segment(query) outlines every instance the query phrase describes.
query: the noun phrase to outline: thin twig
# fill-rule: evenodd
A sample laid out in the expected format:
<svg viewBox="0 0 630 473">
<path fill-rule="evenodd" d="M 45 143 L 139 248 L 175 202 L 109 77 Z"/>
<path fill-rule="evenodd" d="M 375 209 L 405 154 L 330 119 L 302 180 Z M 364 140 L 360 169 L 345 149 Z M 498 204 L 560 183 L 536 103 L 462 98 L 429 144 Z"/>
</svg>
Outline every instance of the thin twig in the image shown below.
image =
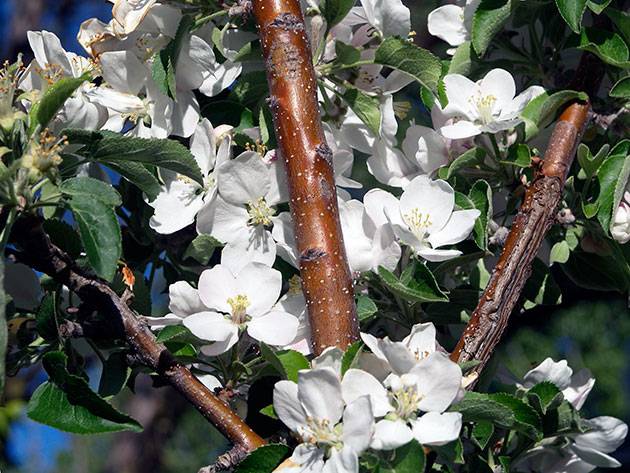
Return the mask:
<svg viewBox="0 0 630 473">
<path fill-rule="evenodd" d="M 108 321 L 124 338 L 140 362 L 155 371 L 185 397 L 197 410 L 232 442 L 247 451 L 251 451 L 265 443 L 250 427 L 210 390 L 193 375 L 188 368 L 178 362 L 162 343 L 158 343 L 154 335 L 129 307 L 109 286 L 106 282 L 87 273 L 76 265 L 68 255 L 52 243 L 42 227 L 42 221 L 39 217 L 24 213 L 14 225 L 13 239 L 21 248 L 20 259 L 35 269 L 47 274 L 58 282 L 65 285 L 82 299 L 97 308 L 109 317 Z"/>
<path fill-rule="evenodd" d="M 261 41 L 270 91 L 269 104 L 273 115 L 276 134 L 279 144 L 280 158 L 284 161 L 289 186 L 291 210 L 294 224 L 303 289 L 308 308 L 314 352 L 319 355 L 327 346 L 346 347 L 358 339 L 359 334 L 352 280 L 343 243 L 332 163 L 332 152 L 327 144 L 322 126 L 317 98 L 317 83 L 304 21 L 299 0 L 253 0 L 253 10 Z"/>
</svg>

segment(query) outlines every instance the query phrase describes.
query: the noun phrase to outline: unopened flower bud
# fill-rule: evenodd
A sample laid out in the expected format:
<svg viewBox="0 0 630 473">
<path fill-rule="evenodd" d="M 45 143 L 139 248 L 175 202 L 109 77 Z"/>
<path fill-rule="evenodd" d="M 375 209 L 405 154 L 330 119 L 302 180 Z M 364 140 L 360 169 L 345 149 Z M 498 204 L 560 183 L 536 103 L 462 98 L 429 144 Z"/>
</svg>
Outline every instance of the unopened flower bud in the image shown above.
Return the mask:
<svg viewBox="0 0 630 473">
<path fill-rule="evenodd" d="M 572 212 L 570 208 L 564 208 L 557 213 L 556 218 L 556 219 L 560 224 L 565 225 L 569 225 L 575 222 L 575 217 Z"/>
<path fill-rule="evenodd" d="M 626 202 L 621 202 L 615 214 L 613 223 L 611 229 L 611 233 L 614 239 L 619 243 L 624 244 L 630 241 L 630 205 Z"/>
<path fill-rule="evenodd" d="M 494 233 L 489 239 L 489 243 L 496 246 L 503 247 L 505 244 L 507 237 L 509 233 L 509 229 L 503 226 L 501 226 L 496 229 Z"/>
</svg>

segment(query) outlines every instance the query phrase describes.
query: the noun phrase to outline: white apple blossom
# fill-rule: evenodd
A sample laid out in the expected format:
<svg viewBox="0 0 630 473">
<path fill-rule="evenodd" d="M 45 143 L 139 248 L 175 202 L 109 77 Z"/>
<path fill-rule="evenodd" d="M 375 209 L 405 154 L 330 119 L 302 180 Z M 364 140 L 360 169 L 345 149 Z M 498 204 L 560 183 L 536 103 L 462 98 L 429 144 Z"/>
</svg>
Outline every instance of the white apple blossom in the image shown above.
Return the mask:
<svg viewBox="0 0 630 473">
<path fill-rule="evenodd" d="M 611 225 L 611 235 L 619 243 L 624 244 L 630 241 L 630 183 L 626 188 L 621 202 L 615 212 L 613 221 Z"/>
<path fill-rule="evenodd" d="M 254 253 L 266 253 L 273 262 L 276 254 L 276 245 L 271 235 L 270 229 L 276 211 L 273 206 L 286 200 L 283 178 L 278 175 L 282 170 L 277 162 L 266 164 L 261 155 L 253 151 L 246 151 L 234 159 L 226 162 L 217 168 L 217 177 L 219 193 L 215 200 L 199 212 L 197 220 L 197 229 L 199 233 L 211 235 L 222 242 L 236 244 L 245 248 Z"/>
<path fill-rule="evenodd" d="M 572 369 L 568 365 L 567 360 L 562 360 L 556 363 L 552 358 L 547 358 L 535 368 L 526 373 L 520 386 L 527 389 L 542 381 L 549 381 L 556 385 L 562 392 L 565 399 L 569 402 L 577 409 L 581 409 L 588 395 L 594 386 L 595 380 L 588 369 L 583 369 L 574 374 Z"/>
<path fill-rule="evenodd" d="M 291 342 L 295 337 L 298 326 L 298 318 L 275 307 L 282 289 L 282 277 L 280 272 L 258 262 L 249 263 L 237 272 L 232 271 L 229 264 L 222 263 L 204 271 L 200 277 L 198 287 L 199 299 L 208 310 L 189 315 L 183 319 L 183 324 L 197 337 L 214 343 L 201 348 L 202 352 L 210 357 L 226 352 L 238 341 L 240 333 L 246 331 L 252 338 L 276 346 L 283 346 Z"/>
<path fill-rule="evenodd" d="M 363 121 L 352 110 L 348 111 L 341 127 L 341 133 L 350 146 L 359 151 L 369 155 L 368 162 L 368 169 L 375 178 L 386 185 L 397 187 L 404 187 L 416 176 L 426 174 L 432 174 L 440 167 L 448 164 L 450 158 L 446 140 L 432 129 L 417 125 L 413 125 L 409 127 L 402 145 L 402 151 L 398 149 L 396 136 L 398 129 L 398 125 L 394 111 L 393 97 L 389 95 L 384 97 L 381 107 L 381 117 L 380 136 L 376 136 Z"/>
<path fill-rule="evenodd" d="M 429 33 L 445 41 L 454 48 L 448 50 L 449 54 L 454 54 L 456 47 L 471 39 L 471 34 L 473 17 L 478 7 L 481 0 L 461 0 L 454 4 L 449 4 L 439 7 L 431 12 L 428 16 L 428 29 Z"/>
<path fill-rule="evenodd" d="M 53 33 L 46 31 L 29 31 L 27 35 L 29 43 L 33 52 L 34 58 L 23 75 L 19 87 L 30 92 L 33 99 L 39 99 L 51 85 L 63 78 L 78 78 L 93 70 L 93 66 L 88 59 L 64 50 L 58 37 Z M 51 125 L 53 130 L 69 127 L 89 129 L 99 129 L 105 125 L 109 117 L 106 108 L 91 100 L 90 92 L 97 89 L 89 80 L 82 84 L 66 102 Z"/>
<path fill-rule="evenodd" d="M 182 323 L 185 318 L 191 315 L 199 313 L 207 312 L 209 309 L 200 299 L 198 290 L 185 281 L 178 281 L 169 286 L 169 313 L 161 317 L 153 317 L 145 316 L 144 318 L 149 325 L 155 329 L 160 329 L 170 325 L 177 325 Z"/>
<path fill-rule="evenodd" d="M 369 447 L 374 427 L 371 403 L 366 395 L 345 406 L 342 396 L 341 384 L 337 373 L 327 366 L 313 369 L 299 371 L 297 384 L 291 381 L 281 381 L 275 384 L 273 399 L 274 409 L 281 421 L 301 438 L 302 442 L 293 452 L 291 459 L 296 466 L 289 470 L 295 473 L 359 473 L 359 455 Z"/>
<path fill-rule="evenodd" d="M 354 19 L 355 25 L 359 25 L 364 24 L 369 25 L 382 37 L 394 36 L 407 37 L 410 32 L 411 26 L 410 11 L 401 0 L 361 0 L 361 7 L 357 7 L 353 8 L 351 14 Z"/>
<path fill-rule="evenodd" d="M 459 396 L 462 384 L 462 372 L 458 365 L 450 360 L 446 354 L 436 350 L 435 329 L 432 323 L 415 325 L 410 335 L 401 342 L 393 342 L 386 338 L 381 340 L 367 334 L 362 334 L 362 338 L 377 358 L 386 363 L 393 372 L 382 381 L 367 371 L 351 368 L 345 374 L 342 381 L 343 398 L 348 403 L 363 395 L 370 396 L 375 416 L 381 420 L 377 421 L 372 448 L 388 450 L 404 445 L 414 438 L 424 445 L 443 445 L 458 438 L 462 423 L 461 414 L 444 412 Z"/>
<path fill-rule="evenodd" d="M 416 254 L 429 261 L 442 261 L 453 258 L 461 254 L 460 250 L 450 249 L 442 249 L 441 247 L 457 243 L 468 237 L 480 213 L 477 209 L 461 210 L 454 210 L 455 204 L 454 189 L 444 180 L 432 180 L 426 176 L 418 176 L 409 183 L 401 196 L 400 200 L 385 191 L 374 189 L 367 193 L 378 193 L 378 198 L 383 212 L 393 226 L 394 232 L 401 242 L 412 248 Z"/>
<path fill-rule="evenodd" d="M 193 223 L 198 212 L 206 205 L 210 205 L 216 196 L 217 188 L 216 170 L 222 163 L 227 162 L 230 158 L 231 139 L 228 132 L 223 138 L 206 118 L 198 124 L 190 142 L 190 150 L 200 168 L 204 181 L 203 186 L 189 178 L 170 171 L 162 171 L 161 176 L 164 183 L 163 190 L 149 205 L 154 208 L 154 214 L 150 221 L 150 226 L 159 233 L 164 234 L 173 233 Z M 225 127 L 220 127 L 222 132 L 226 132 Z M 217 142 L 221 143 L 217 150 Z"/>
<path fill-rule="evenodd" d="M 444 78 L 445 91 L 449 104 L 442 110 L 446 115 L 455 119 L 454 123 L 443 126 L 438 130 L 444 137 L 452 139 L 459 139 L 471 137 L 483 133 L 495 133 L 513 128 L 523 120 L 518 116 L 528 103 L 545 91 L 541 86 L 531 86 L 516 97 L 516 88 L 514 80 L 510 73 L 502 69 L 492 69 L 480 81 L 474 82 L 460 74 L 447 74 Z"/>
<path fill-rule="evenodd" d="M 365 272 L 378 269 L 380 265 L 392 270 L 395 268 L 401 256 L 401 249 L 396 240 L 396 236 L 384 215 L 379 211 L 378 203 L 368 196 L 366 196 L 365 204 L 357 200 L 339 201 L 339 212 L 344 238 L 344 242 L 350 268 L 354 272 Z"/>
</svg>

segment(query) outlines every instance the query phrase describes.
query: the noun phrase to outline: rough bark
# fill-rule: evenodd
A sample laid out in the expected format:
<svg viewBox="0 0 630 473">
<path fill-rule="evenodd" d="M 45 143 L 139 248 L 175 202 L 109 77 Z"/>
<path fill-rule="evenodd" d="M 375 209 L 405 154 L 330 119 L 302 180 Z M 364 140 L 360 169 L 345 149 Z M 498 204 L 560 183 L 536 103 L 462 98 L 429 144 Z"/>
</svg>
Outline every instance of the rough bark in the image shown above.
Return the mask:
<svg viewBox="0 0 630 473">
<path fill-rule="evenodd" d="M 13 230 L 14 241 L 21 247 L 20 260 L 37 270 L 47 274 L 60 283 L 65 285 L 82 299 L 110 317 L 109 321 L 125 340 L 140 362 L 153 370 L 180 393 L 209 421 L 233 443 L 251 451 L 265 443 L 256 433 L 221 400 L 192 374 L 188 368 L 178 362 L 163 344 L 157 342 L 155 336 L 120 297 L 103 281 L 87 273 L 76 265 L 69 256 L 51 242 L 42 227 L 41 218 L 31 215 L 23 215 L 16 223 Z"/>
<path fill-rule="evenodd" d="M 270 92 L 269 103 L 273 115 L 280 156 L 285 166 L 289 187 L 291 212 L 293 218 L 303 290 L 310 319 L 314 353 L 319 354 L 328 346 L 346 347 L 358 339 L 359 334 L 351 274 L 344 249 L 332 163 L 332 152 L 326 141 L 321 122 L 317 93 L 317 85 L 310 48 L 299 0 L 253 0 L 253 8 L 262 46 Z"/>
<path fill-rule="evenodd" d="M 494 269 L 490 280 L 472 316 L 451 356 L 454 361 L 462 362 L 476 360 L 481 362 L 474 370 L 479 373 L 490 358 L 506 327 L 510 315 L 518 303 L 522 290 L 531 273 L 531 265 L 538 252 L 546 234 L 553 223 L 563 192 L 565 181 L 583 132 L 588 120 L 590 105 L 584 102 L 574 102 L 567 107 L 560 117 L 554 128 L 543 163 L 533 182 L 526 191 L 524 199 L 511 228 L 501 255 Z"/>
</svg>

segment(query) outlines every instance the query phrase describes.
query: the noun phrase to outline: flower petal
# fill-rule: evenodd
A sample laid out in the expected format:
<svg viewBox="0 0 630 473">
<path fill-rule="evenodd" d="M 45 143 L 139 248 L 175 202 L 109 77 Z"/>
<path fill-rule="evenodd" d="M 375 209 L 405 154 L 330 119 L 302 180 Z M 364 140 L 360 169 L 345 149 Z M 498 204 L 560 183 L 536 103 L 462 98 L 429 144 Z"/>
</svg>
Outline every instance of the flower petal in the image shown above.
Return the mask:
<svg viewBox="0 0 630 473">
<path fill-rule="evenodd" d="M 224 341 L 230 339 L 234 333 L 238 333 L 238 328 L 229 320 L 224 316 L 215 312 L 208 311 L 197 313 L 185 318 L 182 323 L 186 327 L 197 337 L 203 340 L 212 341 Z"/>
<path fill-rule="evenodd" d="M 317 419 L 325 419 L 329 421 L 334 425 L 341 419 L 344 406 L 342 396 L 340 380 L 337 375 L 332 369 L 326 367 L 300 371 L 298 375 L 298 397 L 307 414 Z"/>
<path fill-rule="evenodd" d="M 384 416 L 393 409 L 389 401 L 387 390 L 374 376 L 362 370 L 356 369 L 349 369 L 344 375 L 342 382 L 342 392 L 344 401 L 349 404 L 366 396 L 370 399 L 374 417 L 380 417 Z"/>
<path fill-rule="evenodd" d="M 248 323 L 247 330 L 248 334 L 253 338 L 273 346 L 281 346 L 289 344 L 295 338 L 300 320 L 294 316 L 285 312 L 279 311 L 272 311 L 265 315 L 253 319 Z"/>
<path fill-rule="evenodd" d="M 413 433 L 415 438 L 423 445 L 441 446 L 457 439 L 460 433 L 462 425 L 462 415 L 459 413 L 448 413 L 428 412 L 413 423 Z"/>
<path fill-rule="evenodd" d="M 360 454 L 368 448 L 371 441 L 374 429 L 374 418 L 370 398 L 365 396 L 357 399 L 347 405 L 343 415 L 343 440 L 344 446 L 349 446 L 356 454 Z"/>
<path fill-rule="evenodd" d="M 430 234 L 443 228 L 450 217 L 454 207 L 454 190 L 446 181 L 440 180 L 432 180 L 427 176 L 422 175 L 415 178 L 405 189 L 400 199 L 400 213 L 408 225 L 411 217 L 419 214 L 422 219 L 427 219 L 426 231 Z"/>
<path fill-rule="evenodd" d="M 201 300 L 198 290 L 194 288 L 186 281 L 178 281 L 169 286 L 169 309 L 181 318 L 197 313 L 205 311 L 208 309 Z"/>
<path fill-rule="evenodd" d="M 248 151 L 241 154 L 233 160 L 223 163 L 218 169 L 218 175 L 217 177 L 220 195 L 227 201 L 234 204 L 245 204 L 249 202 L 254 202 L 268 193 L 271 185 L 267 166 L 262 160 L 258 153 L 252 151 Z"/>
<path fill-rule="evenodd" d="M 418 389 L 424 396 L 419 403 L 419 408 L 424 411 L 428 411 L 443 412 L 453 401 L 456 397 L 461 386 L 462 376 L 462 372 L 459 366 L 442 353 L 435 352 L 430 355 L 418 363 L 410 372 L 416 376 L 418 380 Z"/>
<path fill-rule="evenodd" d="M 247 309 L 247 314 L 253 317 L 264 315 L 272 308 L 279 298 L 282 287 L 282 276 L 280 272 L 261 263 L 252 262 L 241 269 L 236 276 L 237 293 L 242 294 L 247 296 L 250 304 Z"/>
<path fill-rule="evenodd" d="M 273 394 L 273 401 L 274 409 L 280 420 L 292 431 L 297 431 L 298 427 L 306 424 L 306 414 L 298 398 L 298 386 L 294 381 L 282 380 L 275 384 Z"/>
<path fill-rule="evenodd" d="M 239 286 L 236 281 L 236 277 L 233 274 L 226 266 L 220 265 L 216 265 L 210 269 L 203 271 L 198 281 L 199 295 L 202 302 L 208 307 L 216 309 L 222 312 L 231 313 L 231 307 L 227 301 L 228 299 L 239 295 Z"/>
<path fill-rule="evenodd" d="M 467 238 L 470 234 L 474 226 L 476 219 L 480 216 L 480 211 L 476 209 L 471 209 L 467 210 L 461 210 L 453 212 L 445 226 L 429 236 L 428 241 L 434 249 L 443 246 L 457 243 Z"/>
<path fill-rule="evenodd" d="M 392 450 L 404 445 L 411 441 L 413 438 L 412 430 L 408 427 L 404 421 L 400 420 L 393 421 L 384 419 L 376 423 L 373 439 L 371 443 L 371 448 L 378 450 Z"/>
</svg>

